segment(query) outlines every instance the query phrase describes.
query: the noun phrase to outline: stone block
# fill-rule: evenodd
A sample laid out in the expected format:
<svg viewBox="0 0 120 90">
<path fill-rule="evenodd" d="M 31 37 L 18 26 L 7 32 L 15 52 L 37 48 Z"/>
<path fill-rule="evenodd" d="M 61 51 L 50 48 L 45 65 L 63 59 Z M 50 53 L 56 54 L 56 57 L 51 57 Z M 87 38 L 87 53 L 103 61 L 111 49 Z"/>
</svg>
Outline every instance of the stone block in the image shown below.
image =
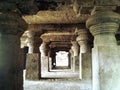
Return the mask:
<svg viewBox="0 0 120 90">
<path fill-rule="evenodd" d="M 40 76 L 40 61 L 39 54 L 38 53 L 35 53 L 31 54 L 27 54 L 26 67 L 26 79 L 33 80 L 39 80 Z"/>
</svg>

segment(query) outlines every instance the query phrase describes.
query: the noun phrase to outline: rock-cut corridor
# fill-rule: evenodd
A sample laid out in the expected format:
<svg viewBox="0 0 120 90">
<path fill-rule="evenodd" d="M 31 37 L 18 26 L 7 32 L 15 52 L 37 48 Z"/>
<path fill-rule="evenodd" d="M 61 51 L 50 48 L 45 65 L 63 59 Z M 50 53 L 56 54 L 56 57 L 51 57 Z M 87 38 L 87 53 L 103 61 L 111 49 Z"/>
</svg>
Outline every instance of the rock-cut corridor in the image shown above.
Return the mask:
<svg viewBox="0 0 120 90">
<path fill-rule="evenodd" d="M 90 82 L 86 82 L 82 81 L 82 83 L 80 80 L 76 79 L 49 79 L 47 80 L 33 81 L 28 80 L 24 80 L 24 90 L 91 90 L 91 87 Z M 86 84 L 87 83 L 89 84 Z"/>
</svg>

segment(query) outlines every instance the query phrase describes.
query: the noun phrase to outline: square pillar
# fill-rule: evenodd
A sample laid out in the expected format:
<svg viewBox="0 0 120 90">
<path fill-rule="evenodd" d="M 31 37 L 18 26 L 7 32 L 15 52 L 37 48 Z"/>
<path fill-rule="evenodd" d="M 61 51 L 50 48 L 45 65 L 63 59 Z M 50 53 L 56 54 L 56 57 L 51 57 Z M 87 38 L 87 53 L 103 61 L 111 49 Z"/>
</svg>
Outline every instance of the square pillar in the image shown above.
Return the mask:
<svg viewBox="0 0 120 90">
<path fill-rule="evenodd" d="M 4 13 L 6 12 L 1 12 L 0 15 L 0 90 L 23 90 L 23 60 L 21 58 L 20 40 L 20 37 L 23 33 L 25 29 L 26 31 L 27 25 L 23 19 L 17 14 L 10 12 Z M 17 22 L 18 21 L 20 22 Z"/>
</svg>

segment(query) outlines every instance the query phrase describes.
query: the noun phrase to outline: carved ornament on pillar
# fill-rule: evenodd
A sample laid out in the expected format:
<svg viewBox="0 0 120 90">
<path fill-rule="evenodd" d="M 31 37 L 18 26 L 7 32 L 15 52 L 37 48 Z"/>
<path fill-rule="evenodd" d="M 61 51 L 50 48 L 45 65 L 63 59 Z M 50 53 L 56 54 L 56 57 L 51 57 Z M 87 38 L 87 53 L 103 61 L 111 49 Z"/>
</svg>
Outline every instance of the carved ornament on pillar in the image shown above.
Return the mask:
<svg viewBox="0 0 120 90">
<path fill-rule="evenodd" d="M 71 48 L 74 54 L 74 56 L 78 56 L 79 48 L 78 43 L 75 41 L 70 42 L 72 43 L 72 47 Z"/>
<path fill-rule="evenodd" d="M 28 53 L 33 53 L 34 51 L 34 38 L 35 32 L 31 31 L 27 31 L 27 36 L 28 38 L 26 40 L 27 45 L 29 48 Z"/>
<path fill-rule="evenodd" d="M 91 38 L 90 33 L 86 30 L 88 29 L 80 29 L 77 31 L 78 37 L 77 36 L 76 40 L 80 46 L 80 53 L 85 53 L 90 51 L 90 47 L 89 43 Z"/>
<path fill-rule="evenodd" d="M 109 8 L 106 6 L 107 7 L 102 8 L 104 7 L 96 7 L 94 8 L 92 13 L 91 14 L 91 15 L 87 21 L 86 24 L 87 28 L 91 29 L 90 30 L 90 31 L 94 37 L 94 44 L 97 45 L 105 45 L 103 44 L 108 45 L 116 45 L 117 43 L 116 44 L 115 34 L 119 27 L 120 21 L 120 15 L 114 12 L 113 13 L 114 8 Z"/>
<path fill-rule="evenodd" d="M 40 47 L 39 50 L 40 48 L 41 56 L 48 56 L 49 48 L 49 43 L 48 42 L 44 42 L 44 40 Z"/>
<path fill-rule="evenodd" d="M 72 47 L 69 51 L 71 55 L 71 57 L 74 57 L 74 54 L 72 49 Z"/>
<path fill-rule="evenodd" d="M 34 47 L 34 51 L 35 53 L 39 53 L 39 51 L 40 53 L 39 48 L 42 43 L 42 39 L 38 37 L 35 37 Z"/>
</svg>

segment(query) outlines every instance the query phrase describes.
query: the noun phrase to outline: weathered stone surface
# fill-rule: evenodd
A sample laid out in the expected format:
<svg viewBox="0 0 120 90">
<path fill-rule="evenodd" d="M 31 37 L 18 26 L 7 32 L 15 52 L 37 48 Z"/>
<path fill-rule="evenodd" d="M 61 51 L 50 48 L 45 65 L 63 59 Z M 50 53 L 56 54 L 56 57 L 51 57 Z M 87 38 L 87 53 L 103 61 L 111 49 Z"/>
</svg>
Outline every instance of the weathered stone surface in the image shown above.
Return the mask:
<svg viewBox="0 0 120 90">
<path fill-rule="evenodd" d="M 85 24 L 83 23 L 67 23 L 69 24 L 65 23 L 62 24 L 58 23 L 47 23 L 47 22 L 44 24 L 29 24 L 28 26 L 28 30 L 31 31 L 39 31 L 40 32 L 41 30 L 41 34 L 45 32 L 46 31 L 54 31 L 67 32 L 74 32 L 76 27 L 80 28 L 84 28 L 85 26 Z M 63 20 L 63 22 L 64 22 L 64 21 Z"/>
<path fill-rule="evenodd" d="M 74 10 L 69 10 L 65 11 L 40 11 L 35 15 L 33 15 L 23 16 L 23 19 L 29 24 L 39 24 L 54 23 L 59 23 L 57 24 L 64 23 L 82 23 L 86 21 L 89 16 L 88 14 L 82 15 L 80 17 L 76 17 L 76 14 L 72 11 Z"/>
<path fill-rule="evenodd" d="M 91 81 L 92 81 L 92 54 L 89 52 L 85 53 L 83 53 L 81 54 L 82 64 L 82 80 Z"/>
<path fill-rule="evenodd" d="M 40 65 L 39 54 L 35 53 L 37 54 L 33 53 L 35 54 L 27 54 L 26 67 L 26 79 L 31 80 L 39 80 L 40 76 Z"/>
<path fill-rule="evenodd" d="M 43 41 L 70 41 L 75 40 L 76 36 L 75 37 L 74 33 L 70 33 L 67 32 L 65 33 L 66 32 L 62 33 L 57 32 L 59 33 L 53 32 L 51 33 L 46 33 L 42 35 L 41 34 L 41 39 L 42 37 Z"/>
<path fill-rule="evenodd" d="M 118 5 L 119 7 L 120 3 L 120 0 L 95 0 L 95 5 L 107 5 L 105 6 L 110 5 Z"/>
<path fill-rule="evenodd" d="M 103 24 L 107 23 L 106 24 L 109 22 L 110 24 L 111 22 L 116 23 L 120 23 L 120 15 L 114 12 L 109 10 L 105 11 L 104 10 L 100 10 L 95 12 L 94 12 L 92 16 L 91 15 L 87 21 L 86 20 L 86 25 L 88 28 L 95 25 L 101 25 L 101 23 L 105 23 Z M 103 31 L 108 32 L 105 30 L 105 29 L 101 31 Z M 99 34 L 100 32 L 98 28 Z M 111 25 L 114 26 L 114 25 L 115 24 Z M 95 28 L 94 26 L 93 28 Z M 91 32 L 92 32 L 92 31 L 91 30 Z M 96 33 L 97 35 L 97 32 Z"/>
<path fill-rule="evenodd" d="M 120 86 L 118 84 L 120 81 L 119 76 L 120 78 L 119 67 L 120 63 L 119 62 L 120 55 L 116 54 L 119 53 L 119 47 L 113 46 L 107 47 L 109 46 L 98 46 L 100 47 L 95 47 L 93 50 L 93 54 L 92 58 L 93 60 L 92 64 L 93 66 L 93 70 L 91 71 L 95 72 L 93 74 L 93 90 L 119 90 L 120 88 Z"/>
<path fill-rule="evenodd" d="M 72 63 L 73 62 L 72 64 L 74 66 L 71 68 L 73 71 L 74 72 L 79 72 L 79 56 L 74 56 L 73 59 Z"/>
<path fill-rule="evenodd" d="M 22 83 L 22 79 L 23 73 L 22 75 L 23 67 L 23 60 L 21 60 L 20 55 L 20 41 L 18 36 L 14 35 L 4 35 L 0 33 L 0 52 L 1 50 L 0 55 L 0 63 L 1 61 L 0 66 L 0 89 L 3 90 L 22 90 L 23 87 Z"/>
<path fill-rule="evenodd" d="M 1 11 L 0 16 L 0 32 L 3 34 L 12 34 L 21 36 L 27 27 L 27 25 L 25 21 L 18 15 L 14 13 L 2 13 Z"/>
</svg>

